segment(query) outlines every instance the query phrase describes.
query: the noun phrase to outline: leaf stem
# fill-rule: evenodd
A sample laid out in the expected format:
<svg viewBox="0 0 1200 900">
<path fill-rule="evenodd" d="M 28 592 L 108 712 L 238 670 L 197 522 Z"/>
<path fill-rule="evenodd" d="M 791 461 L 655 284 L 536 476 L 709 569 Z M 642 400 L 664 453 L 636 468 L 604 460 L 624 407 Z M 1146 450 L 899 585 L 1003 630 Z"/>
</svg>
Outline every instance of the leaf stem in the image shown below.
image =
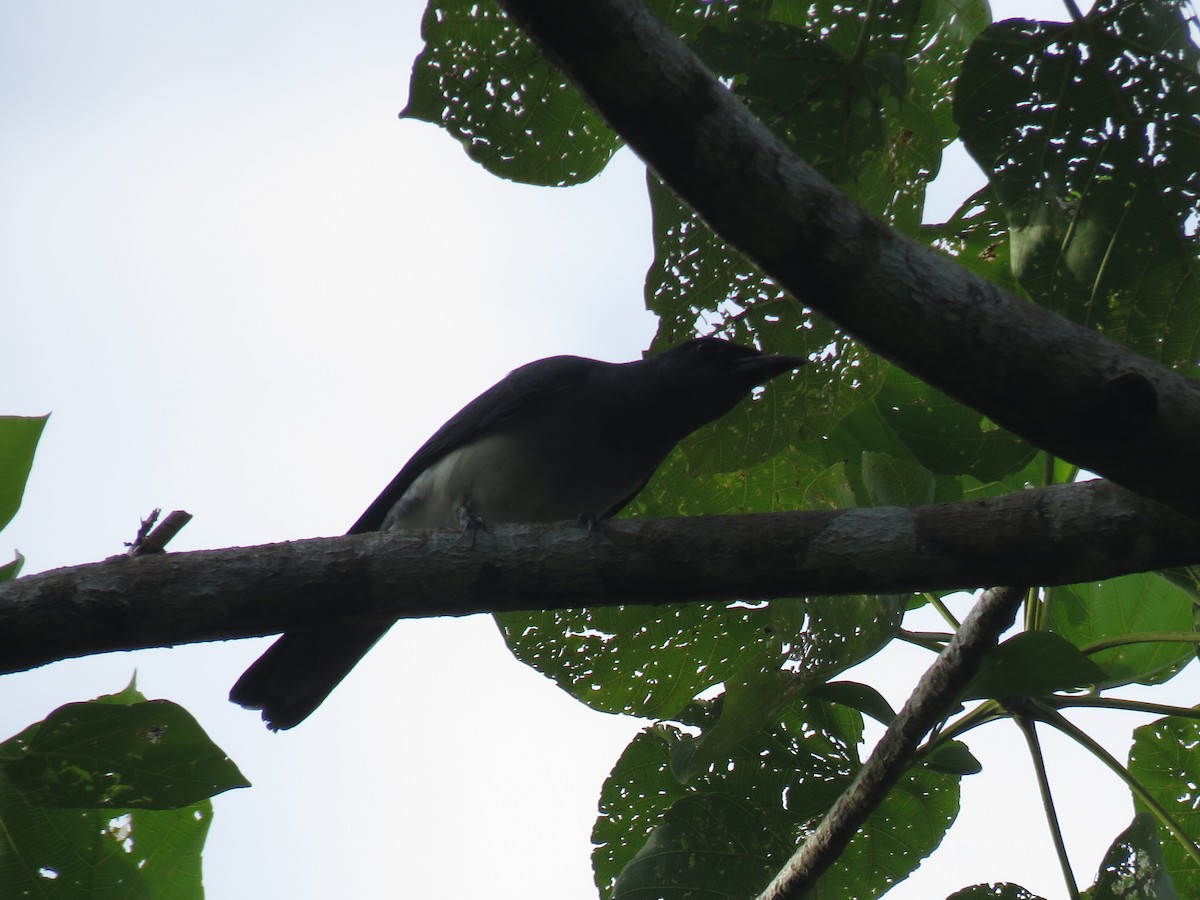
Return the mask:
<svg viewBox="0 0 1200 900">
<path fill-rule="evenodd" d="M 1007 717 L 1002 708 L 995 700 L 989 700 L 964 715 L 956 721 L 938 732 L 935 736 L 930 738 L 921 749 L 922 753 L 929 752 L 944 743 L 980 726 L 999 719 Z"/>
<path fill-rule="evenodd" d="M 1200 643 L 1200 632 L 1148 632 L 1135 634 L 1116 636 L 1084 645 L 1080 648 L 1083 653 L 1089 654 L 1130 644 L 1145 643 Z"/>
<path fill-rule="evenodd" d="M 1038 601 L 1038 589 L 1035 587 L 1030 587 L 1027 592 L 1025 602 L 1025 630 L 1030 632 L 1039 630 L 1042 619 L 1040 605 Z"/>
<path fill-rule="evenodd" d="M 911 644 L 936 653 L 940 653 L 948 642 L 952 635 L 936 632 L 915 632 L 903 630 L 898 633 L 897 637 Z"/>
<path fill-rule="evenodd" d="M 1038 717 L 1087 749 L 1126 784 L 1134 795 L 1174 837 L 1196 864 L 1200 865 L 1200 848 L 1178 823 L 1166 808 L 1114 757 L 1090 736 L 1077 727 L 1056 710 L 1038 703 Z"/>
<path fill-rule="evenodd" d="M 940 598 L 932 594 L 926 594 L 930 603 L 939 613 L 955 632 L 959 629 L 961 623 L 956 618 Z"/>
<path fill-rule="evenodd" d="M 1014 720 L 1026 741 L 1034 767 L 1037 781 L 1051 836 L 1070 900 L 1078 900 L 1079 896 L 1078 885 L 1070 865 L 1060 824 L 1051 792 L 1044 758 L 1033 719 L 1023 715 L 1017 715 Z"/>
<path fill-rule="evenodd" d="M 1038 597 L 1038 588 L 1031 586 L 1028 591 L 1025 603 L 1024 625 L 1026 631 L 1035 631 L 1040 629 L 1048 614 L 1048 610 L 1043 609 Z M 1056 483 L 1057 457 L 1050 453 L 1043 451 L 1043 463 L 1042 486 L 1048 487 Z"/>
<path fill-rule="evenodd" d="M 1114 698 L 1083 696 L 1067 696 L 1056 695 L 1042 699 L 1059 709 L 1066 707 L 1077 708 L 1098 708 L 1113 709 L 1157 715 L 1200 719 L 1200 709 L 1178 707 L 1163 704 Z"/>
<path fill-rule="evenodd" d="M 1039 628 L 1048 628 L 1051 620 L 1052 612 L 1058 588 L 1053 586 L 1042 588 L 1042 596 L 1039 615 Z"/>
</svg>

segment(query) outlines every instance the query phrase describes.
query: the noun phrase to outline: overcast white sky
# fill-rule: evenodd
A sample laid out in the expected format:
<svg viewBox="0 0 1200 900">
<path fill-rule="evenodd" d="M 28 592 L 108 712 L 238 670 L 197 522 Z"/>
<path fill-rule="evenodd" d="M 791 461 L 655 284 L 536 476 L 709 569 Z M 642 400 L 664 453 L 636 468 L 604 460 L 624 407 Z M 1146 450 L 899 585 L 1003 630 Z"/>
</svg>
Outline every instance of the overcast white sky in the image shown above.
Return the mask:
<svg viewBox="0 0 1200 900">
<path fill-rule="evenodd" d="M 4 415 L 52 412 L 22 509 L 0 544 L 26 553 L 28 573 L 118 553 L 151 508 L 185 508 L 197 517 L 171 545 L 177 551 L 340 534 L 444 418 L 518 364 L 561 352 L 618 360 L 637 358 L 654 331 L 640 292 L 651 249 L 642 167 L 625 151 L 595 183 L 564 191 L 502 183 L 471 164 L 451 139 L 431 126 L 398 121 L 419 39 L 420 4 L 412 2 L 96 3 L 60 2 L 0 5 L 0 285 L 8 339 L 0 363 Z M 592 897 L 589 838 L 600 784 L 639 723 L 590 712 L 508 656 L 489 618 L 403 622 L 310 721 L 278 736 L 224 699 L 229 686 L 267 642 L 246 641 L 69 661 L 2 680 L 0 737 L 7 737 L 62 703 L 120 689 L 136 668 L 143 691 L 184 704 L 240 766 L 255 787 L 219 797 L 204 864 L 209 897 L 459 897 L 481 890 L 496 898 L 561 900 Z M 892 897 L 939 897 L 976 879 L 1013 880 L 1053 897 L 1062 890 L 1045 832 L 1026 823 L 1038 804 L 1016 738 L 978 748 L 989 770 L 964 782 L 965 811 L 943 850 Z M 1073 751 L 1056 764 L 1081 881 L 1089 882 L 1103 848 L 1132 814 L 1122 787 Z M 904 651 L 875 667 L 876 681 L 894 703 L 902 702 L 924 657 Z M 965 197 L 979 177 L 960 154 L 942 197 Z M 1023 7 L 1058 14 L 1058 4 L 1030 2 Z"/>
</svg>

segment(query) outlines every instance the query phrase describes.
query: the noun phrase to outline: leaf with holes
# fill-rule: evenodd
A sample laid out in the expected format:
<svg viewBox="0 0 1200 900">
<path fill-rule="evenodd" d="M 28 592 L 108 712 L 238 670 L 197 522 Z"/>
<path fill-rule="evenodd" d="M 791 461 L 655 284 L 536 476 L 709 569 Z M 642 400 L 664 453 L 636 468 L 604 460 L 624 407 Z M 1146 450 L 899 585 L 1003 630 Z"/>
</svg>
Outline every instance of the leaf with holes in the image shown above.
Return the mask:
<svg viewBox="0 0 1200 900">
<path fill-rule="evenodd" d="M 1200 257 L 1195 228 L 1200 137 L 1194 123 L 1200 114 L 1200 51 L 1190 37 L 1186 6 L 1172 0 L 1101 0 L 1083 21 L 1066 24 L 1012 20 L 994 24 L 972 45 L 963 67 L 954 109 L 968 150 L 987 172 L 1007 218 L 1013 272 L 1024 290 L 1038 302 L 1105 333 L 1168 366 L 1190 372 L 1200 351 Z"/>
</svg>

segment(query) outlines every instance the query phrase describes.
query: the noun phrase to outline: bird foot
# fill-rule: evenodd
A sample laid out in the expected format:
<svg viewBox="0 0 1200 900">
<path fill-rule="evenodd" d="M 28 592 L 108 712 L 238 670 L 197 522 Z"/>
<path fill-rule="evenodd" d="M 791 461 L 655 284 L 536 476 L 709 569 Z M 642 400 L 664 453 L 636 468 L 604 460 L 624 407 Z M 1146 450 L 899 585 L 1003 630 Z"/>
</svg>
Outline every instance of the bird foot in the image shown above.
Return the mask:
<svg viewBox="0 0 1200 900">
<path fill-rule="evenodd" d="M 458 508 L 457 513 L 463 528 L 463 534 L 469 534 L 471 541 L 470 545 L 473 550 L 478 532 L 487 530 L 483 518 L 472 514 L 468 504 L 464 504 Z"/>
</svg>

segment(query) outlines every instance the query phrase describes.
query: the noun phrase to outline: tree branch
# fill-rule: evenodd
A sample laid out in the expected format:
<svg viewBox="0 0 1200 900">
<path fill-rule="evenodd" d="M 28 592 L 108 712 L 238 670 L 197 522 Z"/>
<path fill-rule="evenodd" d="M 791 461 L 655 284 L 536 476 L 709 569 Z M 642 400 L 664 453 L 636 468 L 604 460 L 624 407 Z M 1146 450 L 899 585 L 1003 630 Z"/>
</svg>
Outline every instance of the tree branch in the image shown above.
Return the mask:
<svg viewBox="0 0 1200 900">
<path fill-rule="evenodd" d="M 989 499 L 913 508 L 878 508 L 605 523 L 593 536 L 574 524 L 510 526 L 479 534 L 474 546 L 455 532 L 382 533 L 210 551 L 127 557 L 48 572 L 0 585 L 0 672 L 18 671 L 61 659 L 101 652 L 264 635 L 327 619 L 331 614 L 397 618 L 499 611 L 810 595 L 971 588 L 1007 577 L 1038 584 L 1072 583 L 1200 561 L 1200 523 L 1104 481 L 1023 491 Z"/>
<path fill-rule="evenodd" d="M 994 646 L 1000 634 L 1011 625 L 1026 589 L 1006 587 L 985 591 L 951 641 L 924 676 L 898 716 L 887 729 L 869 758 L 818 826 L 761 895 L 758 900 L 798 900 L 814 887 L 819 876 L 835 861 L 861 825 L 908 769 L 920 739 L 946 715 L 990 648 Z"/>
<path fill-rule="evenodd" d="M 1194 479 L 1194 448 L 1200 445 L 1200 390 L 1196 384 L 1137 355 L 1113 341 L 1004 291 L 866 214 L 799 159 L 718 82 L 693 53 L 637 0 L 500 0 L 503 5 L 549 53 L 630 146 L 721 235 L 808 306 L 824 314 L 885 357 L 1038 446 L 1193 516 L 1200 515 L 1200 480 Z"/>
</svg>

